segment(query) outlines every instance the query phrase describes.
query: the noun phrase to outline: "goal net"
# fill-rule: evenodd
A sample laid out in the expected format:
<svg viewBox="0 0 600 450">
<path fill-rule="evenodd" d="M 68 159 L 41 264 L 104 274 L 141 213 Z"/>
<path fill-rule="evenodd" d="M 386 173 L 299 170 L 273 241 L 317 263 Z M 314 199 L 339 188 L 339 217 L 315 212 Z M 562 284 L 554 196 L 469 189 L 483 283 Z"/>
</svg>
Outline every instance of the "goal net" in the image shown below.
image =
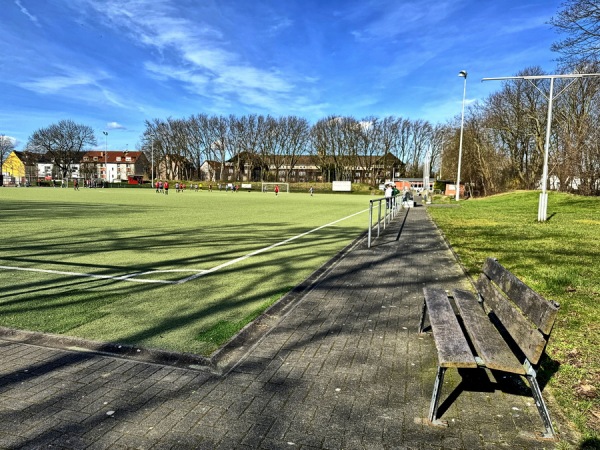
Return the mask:
<svg viewBox="0 0 600 450">
<path fill-rule="evenodd" d="M 262 182 L 261 185 L 261 191 L 264 192 L 274 192 L 275 188 L 275 186 L 279 186 L 279 192 L 285 192 L 289 193 L 289 183 L 285 182 L 278 182 L 280 183 L 272 182 Z"/>
</svg>

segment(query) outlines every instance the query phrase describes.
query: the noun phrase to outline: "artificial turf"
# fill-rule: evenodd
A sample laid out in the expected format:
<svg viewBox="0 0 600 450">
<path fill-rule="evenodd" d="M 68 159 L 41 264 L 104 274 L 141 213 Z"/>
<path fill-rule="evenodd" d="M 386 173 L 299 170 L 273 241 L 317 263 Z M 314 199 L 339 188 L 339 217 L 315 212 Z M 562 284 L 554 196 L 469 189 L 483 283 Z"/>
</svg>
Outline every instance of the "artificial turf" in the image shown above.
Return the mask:
<svg viewBox="0 0 600 450">
<path fill-rule="evenodd" d="M 0 326 L 53 333 L 94 340 L 209 355 L 247 323 L 368 229 L 368 197 L 342 194 L 316 195 L 279 193 L 208 191 L 159 194 L 150 189 L 71 189 L 30 187 L 0 189 L 0 266 L 32 270 L 0 269 Z M 327 227 L 318 227 L 352 216 Z"/>
</svg>

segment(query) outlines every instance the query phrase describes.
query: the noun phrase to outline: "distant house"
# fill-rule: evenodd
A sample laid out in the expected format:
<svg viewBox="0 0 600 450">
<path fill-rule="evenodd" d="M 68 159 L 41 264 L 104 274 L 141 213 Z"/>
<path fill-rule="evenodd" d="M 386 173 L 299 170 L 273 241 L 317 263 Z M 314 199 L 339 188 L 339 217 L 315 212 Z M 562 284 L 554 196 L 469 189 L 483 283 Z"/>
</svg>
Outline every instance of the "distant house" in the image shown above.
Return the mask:
<svg viewBox="0 0 600 450">
<path fill-rule="evenodd" d="M 160 180 L 191 180 L 196 173 L 196 168 L 192 162 L 187 158 L 183 156 L 175 154 L 167 154 L 155 165 L 156 177 Z"/>
<path fill-rule="evenodd" d="M 148 160 L 143 152 L 135 151 L 96 151 L 82 152 L 74 158 L 75 162 L 68 164 L 61 164 L 49 153 L 43 154 L 26 151 L 13 151 L 2 165 L 2 172 L 5 176 L 5 184 L 21 185 L 27 183 L 33 184 L 37 181 L 63 180 L 63 177 L 90 180 L 94 179 L 112 182 L 127 182 L 131 177 L 138 178 L 145 174 L 149 166 Z"/>
<path fill-rule="evenodd" d="M 232 181 L 235 177 L 239 181 L 258 181 L 265 180 L 281 182 L 297 182 L 350 181 L 354 183 L 361 183 L 382 182 L 387 179 L 399 177 L 404 172 L 405 164 L 391 153 L 367 158 L 359 158 L 344 156 L 334 158 L 329 156 L 323 158 L 316 155 L 305 155 L 287 156 L 275 155 L 259 156 L 245 152 L 241 152 L 225 162 L 222 167 L 218 162 L 205 162 L 202 169 L 206 174 L 210 167 L 217 180 Z M 223 169 L 223 175 L 220 179 L 221 169 Z"/>
<path fill-rule="evenodd" d="M 201 180 L 211 181 L 215 182 L 220 180 L 220 175 L 222 166 L 220 162 L 212 160 L 206 160 L 201 164 L 199 172 Z"/>
<path fill-rule="evenodd" d="M 35 183 L 40 177 L 39 172 L 40 164 L 46 161 L 45 156 L 36 152 L 24 151 L 13 151 L 3 163 L 1 172 L 5 175 L 4 180 L 4 185 L 23 185 Z"/>
<path fill-rule="evenodd" d="M 414 190 L 418 192 L 425 190 L 423 189 L 433 191 L 435 181 L 430 179 L 429 185 L 425 187 L 423 182 L 423 178 L 398 178 L 394 180 L 397 188 L 401 190 Z"/>
<path fill-rule="evenodd" d="M 20 153 L 22 152 L 12 151 L 8 156 L 3 162 L 2 167 L 3 181 L 4 185 L 17 185 L 23 183 L 25 180 L 25 169 L 23 161 L 21 160 Z"/>
<path fill-rule="evenodd" d="M 53 160 L 47 152 L 46 154 L 38 154 L 36 162 L 36 173 L 35 177 L 39 180 L 50 180 L 59 178 L 58 173 L 58 169 L 55 165 Z"/>
<path fill-rule="evenodd" d="M 322 181 L 322 170 L 317 166 L 315 157 L 311 155 L 300 155 L 293 166 L 285 165 L 280 168 L 280 176 L 286 175 L 290 182 L 313 182 Z"/>
<path fill-rule="evenodd" d="M 144 153 L 139 151 L 88 151 L 82 157 L 80 174 L 83 179 L 95 179 L 110 182 L 127 182 L 130 177 L 136 177 L 143 176 L 149 167 L 149 163 Z"/>
</svg>

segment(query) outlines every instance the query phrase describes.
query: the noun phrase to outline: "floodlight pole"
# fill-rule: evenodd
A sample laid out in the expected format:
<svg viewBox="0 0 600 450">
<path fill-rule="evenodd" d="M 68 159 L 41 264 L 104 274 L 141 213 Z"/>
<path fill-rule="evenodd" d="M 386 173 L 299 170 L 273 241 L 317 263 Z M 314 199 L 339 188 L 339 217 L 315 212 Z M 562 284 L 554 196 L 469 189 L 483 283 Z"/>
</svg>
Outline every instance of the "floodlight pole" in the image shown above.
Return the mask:
<svg viewBox="0 0 600 450">
<path fill-rule="evenodd" d="M 440 180 L 442 179 L 442 170 L 443 162 L 444 144 L 444 139 L 442 136 L 441 143 L 440 162 L 439 170 L 437 179 Z"/>
<path fill-rule="evenodd" d="M 461 70 L 458 75 L 460 77 L 464 77 L 463 97 L 462 102 L 461 125 L 459 144 L 458 169 L 457 167 L 457 179 L 455 189 L 455 200 L 459 202 L 460 194 L 460 177 L 461 171 L 462 149 L 463 141 L 464 119 L 464 114 L 466 93 L 467 71 L 465 70 Z"/>
<path fill-rule="evenodd" d="M 526 76 L 504 77 L 482 78 L 482 82 L 492 80 L 513 80 L 518 79 L 523 80 L 527 80 L 548 99 L 548 107 L 546 133 L 545 139 L 544 158 L 542 181 L 542 191 L 539 198 L 538 211 L 538 222 L 544 222 L 547 218 L 547 202 L 548 196 L 547 192 L 548 176 L 548 161 L 552 116 L 554 80 L 557 78 L 582 78 L 587 77 L 600 76 L 600 73 L 594 73 L 592 74 L 577 74 Z M 540 79 L 550 79 L 550 91 L 548 97 L 531 81 Z M 561 94 L 576 80 L 574 80 L 561 91 L 557 95 Z"/>
<path fill-rule="evenodd" d="M 431 148 L 431 143 L 429 143 L 423 167 L 423 192 L 425 192 L 425 200 L 426 204 L 431 203 L 430 197 L 431 193 L 429 192 L 430 170 Z"/>
<path fill-rule="evenodd" d="M 151 134 L 151 179 L 152 181 L 151 188 L 154 188 L 154 183 L 155 185 L 154 178 L 154 155 L 153 146 L 154 136 Z"/>
<path fill-rule="evenodd" d="M 550 78 L 550 89 L 548 99 L 548 105 L 547 122 L 544 152 L 544 160 L 542 180 L 542 191 L 540 195 L 538 207 L 538 222 L 542 222 L 546 221 L 547 215 L 547 203 L 548 197 L 547 190 L 548 170 L 549 148 L 551 128 L 552 119 L 553 99 L 554 78 Z"/>
<path fill-rule="evenodd" d="M 108 174 L 107 155 L 107 142 L 108 132 L 104 131 L 103 132 L 104 136 L 105 134 L 105 179 L 106 187 L 108 187 Z"/>
</svg>

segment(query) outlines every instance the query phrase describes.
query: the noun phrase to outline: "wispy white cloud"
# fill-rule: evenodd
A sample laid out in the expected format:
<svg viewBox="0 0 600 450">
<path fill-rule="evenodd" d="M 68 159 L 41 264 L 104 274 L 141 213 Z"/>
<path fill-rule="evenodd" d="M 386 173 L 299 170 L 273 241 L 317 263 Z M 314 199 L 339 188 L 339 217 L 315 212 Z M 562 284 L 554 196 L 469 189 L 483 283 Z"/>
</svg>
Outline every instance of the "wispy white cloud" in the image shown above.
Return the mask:
<svg viewBox="0 0 600 450">
<path fill-rule="evenodd" d="M 361 7 L 355 9 L 346 14 L 344 18 L 352 24 L 361 25 L 352 30 L 352 35 L 358 40 L 370 40 L 391 39 L 404 35 L 409 35 L 416 32 L 420 35 L 436 32 L 436 27 L 461 6 L 461 1 L 447 1 L 425 2 L 418 0 L 404 1 L 400 2 L 392 0 L 364 2 Z"/>
<path fill-rule="evenodd" d="M 0 135 L 0 139 L 5 140 L 9 142 L 13 145 L 16 146 L 18 142 L 19 141 L 15 138 L 11 136 L 7 135 Z"/>
<path fill-rule="evenodd" d="M 106 124 L 106 128 L 109 129 L 119 129 L 124 130 L 127 128 L 115 121 L 114 121 Z"/>
<path fill-rule="evenodd" d="M 285 94 L 291 94 L 297 82 L 294 75 L 285 74 L 275 69 L 259 67 L 243 56 L 223 36 L 222 31 L 209 23 L 186 16 L 183 8 L 175 9 L 172 2 L 165 0 L 139 0 L 125 4 L 121 1 L 111 0 L 107 1 L 87 0 L 108 21 L 108 25 L 128 33 L 142 46 L 153 48 L 162 55 L 161 62 L 148 61 L 143 65 L 153 78 L 177 80 L 187 85 L 188 91 L 205 96 L 224 94 L 230 95 L 247 104 L 269 109 L 279 102 L 279 109 L 293 101 L 291 95 L 285 98 Z M 273 26 L 272 30 L 291 26 L 291 20 L 282 19 Z"/>
<path fill-rule="evenodd" d="M 33 22 L 36 26 L 40 26 L 39 22 L 36 16 L 31 14 L 28 10 L 28 9 L 23 6 L 20 0 L 15 0 L 15 4 L 19 7 L 20 11 L 29 18 L 31 22 Z"/>
<path fill-rule="evenodd" d="M 168 64 L 160 64 L 148 61 L 143 64 L 146 70 L 153 75 L 153 77 L 159 80 L 165 80 L 174 79 L 183 81 L 193 88 L 194 91 L 200 93 L 204 92 L 210 77 L 196 71 Z"/>
<path fill-rule="evenodd" d="M 279 33 L 283 30 L 292 27 L 292 26 L 294 22 L 290 19 L 286 17 L 280 17 L 282 18 L 278 18 L 274 19 L 273 24 L 268 29 L 268 33 L 272 35 Z"/>
<path fill-rule="evenodd" d="M 126 102 L 123 101 L 118 94 L 110 90 L 104 86 L 104 81 L 111 78 L 105 71 L 96 71 L 92 72 L 64 65 L 50 65 L 45 69 L 49 72 L 55 72 L 58 74 L 45 76 L 30 76 L 28 80 L 17 83 L 20 87 L 41 95 L 60 95 L 61 97 L 75 99 L 86 103 L 107 104 L 122 107 L 126 107 Z"/>
<path fill-rule="evenodd" d="M 96 84 L 97 80 L 92 74 L 70 69 L 63 68 L 63 71 L 68 72 L 60 75 L 44 76 L 19 83 L 20 87 L 42 94 L 49 94 L 70 89 L 70 88 Z"/>
</svg>

